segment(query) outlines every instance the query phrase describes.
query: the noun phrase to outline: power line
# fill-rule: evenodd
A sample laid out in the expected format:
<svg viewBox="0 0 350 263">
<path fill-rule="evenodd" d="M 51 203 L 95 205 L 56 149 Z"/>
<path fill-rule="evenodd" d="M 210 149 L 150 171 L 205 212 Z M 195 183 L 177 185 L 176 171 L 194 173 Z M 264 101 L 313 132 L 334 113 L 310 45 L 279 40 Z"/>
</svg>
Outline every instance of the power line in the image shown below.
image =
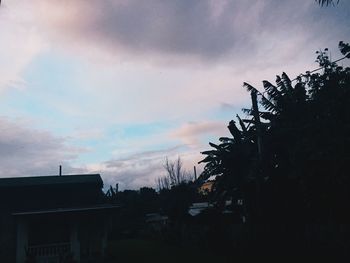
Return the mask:
<svg viewBox="0 0 350 263">
<path fill-rule="evenodd" d="M 312 73 L 320 70 L 324 68 L 325 67 L 320 67 L 318 68 L 317 68 L 311 71 L 307 71 L 307 72 Z M 338 59 L 332 62 L 333 63 L 339 62 L 340 61 L 348 57 L 345 56 L 343 57 Z M 293 81 L 298 80 L 299 76 L 297 77 L 290 81 Z"/>
<path fill-rule="evenodd" d="M 325 67 L 320 67 L 318 68 L 317 68 L 311 71 L 307 71 L 307 72 L 312 73 L 320 70 L 324 68 Z M 338 59 L 332 62 L 333 63 L 339 62 L 340 61 L 348 57 L 346 56 L 343 57 Z M 266 90 L 262 92 L 258 91 L 259 94 L 263 96 L 264 96 L 265 92 L 266 94 L 267 92 Z M 294 80 L 298 80 L 299 76 L 297 77 L 296 78 L 291 80 L 291 82 L 296 81 Z M 248 126 L 249 127 L 251 123 L 249 123 Z M 252 110 L 252 109 L 253 108 L 249 109 Z M 254 118 L 253 116 L 252 120 Z"/>
</svg>

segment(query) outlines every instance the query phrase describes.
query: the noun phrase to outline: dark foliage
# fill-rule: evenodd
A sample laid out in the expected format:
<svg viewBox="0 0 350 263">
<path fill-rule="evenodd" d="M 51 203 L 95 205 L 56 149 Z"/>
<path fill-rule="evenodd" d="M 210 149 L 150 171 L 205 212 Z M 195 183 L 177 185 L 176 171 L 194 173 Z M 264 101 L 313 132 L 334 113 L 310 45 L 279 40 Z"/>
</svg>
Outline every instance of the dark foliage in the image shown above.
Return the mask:
<svg viewBox="0 0 350 263">
<path fill-rule="evenodd" d="M 187 216 L 189 206 L 196 200 L 197 193 L 195 188 L 192 183 L 186 183 L 184 182 L 169 189 L 162 189 L 159 194 L 160 202 L 162 211 L 172 219 L 172 220 L 177 221 L 181 220 Z"/>
<path fill-rule="evenodd" d="M 217 145 L 210 143 L 212 150 L 203 152 L 206 157 L 202 160 L 206 165 L 201 178 L 207 178 L 212 175 L 218 176 L 215 188 L 214 201 L 219 204 L 229 199 L 240 205 L 241 219 L 255 226 L 265 224 L 263 232 L 271 237 L 275 234 L 274 240 L 279 240 L 288 231 L 290 239 L 300 243 L 305 237 L 304 227 L 311 224 L 332 225 L 346 224 L 350 218 L 346 208 L 350 199 L 350 182 L 348 164 L 350 157 L 350 107 L 350 68 L 344 68 L 329 60 L 327 49 L 317 52 L 317 61 L 322 69 L 320 73 L 306 73 L 297 78 L 294 84 L 285 73 L 276 77 L 276 85 L 263 81 L 264 93 L 246 83 L 243 84 L 252 95 L 253 109 L 244 110 L 248 113 L 247 119 L 241 119 L 237 116 L 239 123 L 239 129 L 233 120 L 228 126 L 233 138 L 220 138 L 221 143 Z M 346 58 L 350 56 L 350 45 L 340 42 L 339 49 Z M 257 96 L 261 106 L 259 109 L 253 107 Z M 272 231 L 267 230 L 266 224 L 274 226 Z M 257 237 L 260 230 L 256 229 L 253 231 Z"/>
</svg>

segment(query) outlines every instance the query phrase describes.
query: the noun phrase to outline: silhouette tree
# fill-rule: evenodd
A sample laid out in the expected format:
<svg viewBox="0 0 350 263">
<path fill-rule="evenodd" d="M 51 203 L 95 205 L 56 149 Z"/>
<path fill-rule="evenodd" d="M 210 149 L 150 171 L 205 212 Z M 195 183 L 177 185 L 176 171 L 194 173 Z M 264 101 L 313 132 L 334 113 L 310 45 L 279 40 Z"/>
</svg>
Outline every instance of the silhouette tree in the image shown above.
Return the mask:
<svg viewBox="0 0 350 263">
<path fill-rule="evenodd" d="M 201 180 L 215 174 L 218 178 L 214 186 L 213 200 L 219 209 L 224 209 L 223 201 L 231 199 L 242 220 L 246 225 L 251 238 L 246 249 L 258 251 L 265 253 L 270 249 L 270 253 L 287 253 L 289 248 L 307 249 L 301 245 L 308 241 L 308 249 L 320 250 L 317 242 L 326 244 L 324 252 L 348 253 L 348 245 L 344 232 L 350 229 L 343 227 L 350 219 L 346 208 L 350 200 L 350 181 L 348 163 L 350 159 L 350 107 L 350 68 L 345 68 L 330 60 L 327 49 L 317 52 L 318 71 L 308 72 L 299 76 L 293 81 L 284 73 L 276 78 L 276 85 L 263 80 L 263 92 L 247 83 L 243 85 L 252 95 L 252 109 L 243 109 L 247 114 L 246 120 L 238 118 L 240 129 L 232 120 L 228 126 L 233 138 L 220 138 L 220 145 L 210 143 L 212 150 L 203 152 L 205 158 L 201 161 L 206 163 Z M 345 59 L 350 57 L 350 45 L 340 41 L 339 48 Z M 327 234 L 330 239 L 320 240 Z"/>
<path fill-rule="evenodd" d="M 346 172 L 346 160 L 350 160 L 350 141 L 347 135 L 350 131 L 349 115 L 350 69 L 344 68 L 329 60 L 327 49 L 317 52 L 317 61 L 322 69 L 322 73 L 307 73 L 297 77 L 295 86 L 285 72 L 276 78 L 276 85 L 263 80 L 263 93 L 247 83 L 243 84 L 251 94 L 253 105 L 255 96 L 259 98 L 261 109 L 244 109 L 249 118 L 243 120 L 239 118 L 240 130 L 232 120 L 228 128 L 234 138 L 220 138 L 221 145 L 209 144 L 215 149 L 202 153 L 206 156 L 202 162 L 207 163 L 201 176 L 219 175 L 214 189 L 216 200 L 231 198 L 235 202 L 242 204 L 242 213 L 249 221 L 283 221 L 338 222 L 347 218 L 343 208 L 349 200 L 349 195 L 346 190 L 350 185 Z M 339 49 L 345 57 L 350 57 L 350 45 L 339 42 Z"/>
<path fill-rule="evenodd" d="M 214 174 L 216 177 L 216 181 L 214 185 L 214 199 L 217 203 L 219 207 L 224 207 L 225 200 L 233 198 L 235 203 L 243 199 L 247 200 L 245 188 L 246 184 L 254 180 L 254 174 L 249 172 L 249 167 L 253 167 L 257 158 L 256 143 L 256 134 L 254 125 L 247 126 L 241 118 L 237 115 L 240 126 L 240 130 L 236 125 L 235 121 L 230 121 L 228 128 L 233 138 L 221 137 L 219 140 L 220 144 L 209 143 L 210 146 L 215 149 L 201 153 L 207 156 L 199 163 L 206 163 L 203 173 L 201 174 L 200 179 L 205 180 Z"/>
<path fill-rule="evenodd" d="M 170 161 L 166 156 L 163 166 L 166 172 L 165 176 L 157 178 L 156 181 L 159 190 L 164 189 L 170 189 L 171 187 L 179 185 L 193 180 L 193 178 L 192 174 L 187 171 L 183 168 L 183 164 L 181 158 L 179 157 L 174 161 Z"/>
</svg>

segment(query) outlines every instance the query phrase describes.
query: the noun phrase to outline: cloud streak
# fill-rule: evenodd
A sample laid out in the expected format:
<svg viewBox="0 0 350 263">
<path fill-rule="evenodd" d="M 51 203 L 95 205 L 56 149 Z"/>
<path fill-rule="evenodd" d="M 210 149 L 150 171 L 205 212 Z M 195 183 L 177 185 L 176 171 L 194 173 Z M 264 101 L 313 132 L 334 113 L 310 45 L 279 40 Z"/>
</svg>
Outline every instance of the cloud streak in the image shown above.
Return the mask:
<svg viewBox="0 0 350 263">
<path fill-rule="evenodd" d="M 85 169 L 90 172 L 101 172 L 105 183 L 105 188 L 118 182 L 121 189 L 137 189 L 143 186 L 155 187 L 156 178 L 157 178 L 165 174 L 163 167 L 166 156 L 172 159 L 177 158 L 177 156 L 181 156 L 185 161 L 187 167 L 193 164 L 192 152 L 188 152 L 187 146 L 181 145 L 159 150 L 137 152 L 128 156 L 112 159 L 102 163 L 88 165 Z"/>
<path fill-rule="evenodd" d="M 209 137 L 216 136 L 223 136 L 228 133 L 226 127 L 226 123 L 213 121 L 203 121 L 201 122 L 190 122 L 177 127 L 170 131 L 167 131 L 161 136 L 165 142 L 170 138 L 181 143 L 175 146 L 156 150 L 141 151 L 130 154 L 126 154 L 99 164 L 88 165 L 85 169 L 91 172 L 101 172 L 105 182 L 105 188 L 109 185 L 114 185 L 117 181 L 122 190 L 127 188 L 137 189 L 143 186 L 155 187 L 156 178 L 163 176 L 165 172 L 163 166 L 166 157 L 174 161 L 177 157 L 181 157 L 185 169 L 190 172 L 194 171 L 192 166 L 196 165 L 199 173 L 204 165 L 198 165 L 198 161 L 202 159 L 200 152 L 206 149 L 206 145 Z"/>
<path fill-rule="evenodd" d="M 312 32 L 316 25 L 309 13 L 319 7 L 310 1 L 275 1 L 269 0 L 263 1 L 203 0 L 199 1 L 185 0 L 152 0 L 148 1 L 128 0 L 115 0 L 95 1 L 73 0 L 50 1 L 36 0 L 40 11 L 38 15 L 40 24 L 45 26 L 46 32 L 55 38 L 63 39 L 70 45 L 97 47 L 107 50 L 110 55 L 122 56 L 126 54 L 135 58 L 143 57 L 152 60 L 161 57 L 176 60 L 181 59 L 185 61 L 194 60 L 205 62 L 221 61 L 239 57 L 248 53 L 257 55 L 266 41 L 272 42 L 276 45 L 289 34 L 297 34 L 308 41 L 308 34 L 316 35 L 318 32 Z"/>
<path fill-rule="evenodd" d="M 77 158 L 77 155 L 85 151 L 80 148 L 68 146 L 63 138 L 53 136 L 50 132 L 37 130 L 30 128 L 30 122 L 23 120 L 10 121 L 8 118 L 0 117 L 0 177 L 10 177 L 19 176 L 40 175 L 57 174 L 59 164 L 63 164 L 65 173 L 79 172 L 80 170 L 72 167 L 71 162 Z"/>
</svg>

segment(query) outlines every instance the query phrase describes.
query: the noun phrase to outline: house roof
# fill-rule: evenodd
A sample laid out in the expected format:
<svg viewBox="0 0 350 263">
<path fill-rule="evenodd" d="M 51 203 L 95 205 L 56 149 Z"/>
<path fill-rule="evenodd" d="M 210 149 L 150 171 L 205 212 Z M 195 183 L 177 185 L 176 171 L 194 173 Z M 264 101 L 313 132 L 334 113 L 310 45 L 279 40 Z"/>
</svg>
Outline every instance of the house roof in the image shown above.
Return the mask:
<svg viewBox="0 0 350 263">
<path fill-rule="evenodd" d="M 40 186 L 56 185 L 75 184 L 93 184 L 97 185 L 102 188 L 103 186 L 103 182 L 99 174 L 81 174 L 79 175 L 73 175 L 51 176 L 24 177 L 0 178 L 0 188 L 17 187 Z"/>
<path fill-rule="evenodd" d="M 122 206 L 116 205 L 106 204 L 104 204 L 100 205 L 92 205 L 84 207 L 61 208 L 39 210 L 16 212 L 15 212 L 11 215 L 18 216 L 36 215 L 45 214 L 49 214 L 66 213 L 83 212 L 94 211 L 98 211 L 116 209 L 118 209 Z"/>
</svg>

